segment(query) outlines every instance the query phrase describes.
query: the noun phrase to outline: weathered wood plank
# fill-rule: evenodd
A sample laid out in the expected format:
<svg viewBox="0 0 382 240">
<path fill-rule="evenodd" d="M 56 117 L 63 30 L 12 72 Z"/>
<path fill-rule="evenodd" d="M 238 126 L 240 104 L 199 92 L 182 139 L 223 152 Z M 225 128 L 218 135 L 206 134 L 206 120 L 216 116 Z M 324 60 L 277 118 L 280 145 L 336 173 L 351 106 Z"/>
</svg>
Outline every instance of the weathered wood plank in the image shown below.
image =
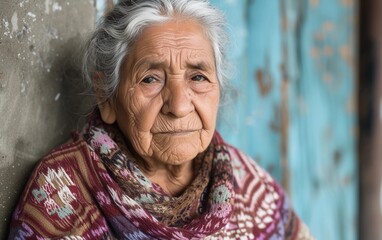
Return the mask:
<svg viewBox="0 0 382 240">
<path fill-rule="evenodd" d="M 290 192 L 293 204 L 296 210 L 318 239 L 355 239 L 357 235 L 357 177 L 356 154 L 355 81 L 356 75 L 355 56 L 355 21 L 357 6 L 354 1 L 326 0 L 316 1 L 300 0 L 266 1 L 246 1 L 247 6 L 243 6 L 243 1 L 211 1 L 226 12 L 232 29 L 236 30 L 245 27 L 247 33 L 246 42 L 232 48 L 234 52 L 241 52 L 232 59 L 237 67 L 237 75 L 233 80 L 239 96 L 235 101 L 235 113 L 234 132 L 231 126 L 220 123 L 219 127 L 225 138 L 251 155 L 263 166 L 269 170 Z M 242 22 L 243 16 L 237 17 L 240 12 L 246 17 Z M 241 36 L 234 32 L 234 37 Z"/>
<path fill-rule="evenodd" d="M 292 200 L 297 211 L 309 225 L 315 236 L 319 239 L 357 239 L 357 188 L 356 141 L 356 111 L 355 107 L 356 73 L 355 58 L 356 50 L 355 39 L 356 29 L 354 24 L 357 6 L 354 1 L 334 1 L 330 0 L 310 1 L 286 0 L 284 12 L 286 19 L 286 44 L 288 56 L 286 60 L 287 67 L 290 71 L 288 79 L 290 86 L 289 108 L 290 112 L 289 139 L 289 146 L 288 150 L 291 175 L 290 181 Z"/>
<path fill-rule="evenodd" d="M 281 182 L 282 176 L 282 168 L 280 160 L 281 154 L 281 74 L 280 69 L 282 58 L 281 46 L 280 17 L 279 11 L 280 7 L 279 1 L 211 1 L 226 13 L 232 32 L 232 45 L 230 49 L 233 53 L 231 59 L 236 68 L 236 74 L 232 79 L 236 94 L 233 100 L 234 112 L 230 109 L 224 112 L 223 119 L 228 113 L 231 117 L 227 125 L 223 120 L 219 124 L 219 129 L 227 140 L 237 146 L 250 155 Z"/>
</svg>

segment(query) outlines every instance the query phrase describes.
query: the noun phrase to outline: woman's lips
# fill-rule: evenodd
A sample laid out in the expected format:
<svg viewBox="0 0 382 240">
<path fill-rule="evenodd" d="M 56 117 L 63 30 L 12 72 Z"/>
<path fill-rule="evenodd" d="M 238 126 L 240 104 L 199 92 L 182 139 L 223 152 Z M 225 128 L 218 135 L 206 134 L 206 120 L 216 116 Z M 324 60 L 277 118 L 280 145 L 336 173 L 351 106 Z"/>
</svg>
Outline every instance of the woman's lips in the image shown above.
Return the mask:
<svg viewBox="0 0 382 240">
<path fill-rule="evenodd" d="M 200 130 L 172 130 L 170 131 L 165 131 L 154 133 L 152 134 L 158 134 L 169 135 L 180 136 L 189 134 L 194 133 Z"/>
</svg>

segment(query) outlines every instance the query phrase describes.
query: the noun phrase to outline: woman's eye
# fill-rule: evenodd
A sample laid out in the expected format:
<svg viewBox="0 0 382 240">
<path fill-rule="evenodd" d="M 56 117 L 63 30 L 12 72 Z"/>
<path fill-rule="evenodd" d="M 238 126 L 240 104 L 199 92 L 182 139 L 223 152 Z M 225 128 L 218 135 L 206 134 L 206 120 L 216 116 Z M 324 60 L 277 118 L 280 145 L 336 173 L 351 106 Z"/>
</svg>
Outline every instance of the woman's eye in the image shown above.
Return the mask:
<svg viewBox="0 0 382 240">
<path fill-rule="evenodd" d="M 153 83 L 157 81 L 155 78 L 150 76 L 151 77 L 147 77 L 142 80 L 142 82 L 143 82 L 148 84 Z"/>
<path fill-rule="evenodd" d="M 207 80 L 206 77 L 205 77 L 202 75 L 196 75 L 191 78 L 193 81 L 202 81 Z"/>
</svg>

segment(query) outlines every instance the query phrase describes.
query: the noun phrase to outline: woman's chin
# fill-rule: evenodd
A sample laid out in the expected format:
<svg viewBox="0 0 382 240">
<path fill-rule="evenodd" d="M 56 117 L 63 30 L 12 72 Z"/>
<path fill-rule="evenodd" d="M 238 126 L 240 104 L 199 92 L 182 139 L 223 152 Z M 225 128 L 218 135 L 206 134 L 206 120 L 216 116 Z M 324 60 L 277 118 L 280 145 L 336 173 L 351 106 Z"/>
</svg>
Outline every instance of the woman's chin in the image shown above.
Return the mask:
<svg viewBox="0 0 382 240">
<path fill-rule="evenodd" d="M 200 145 L 195 146 L 195 145 L 185 141 L 180 141 L 178 142 L 174 142 L 174 143 L 163 150 L 163 147 L 160 151 L 158 148 L 156 152 L 154 149 L 153 160 L 155 161 L 159 161 L 165 164 L 174 165 L 181 165 L 188 162 L 193 160 L 202 150 L 200 149 Z"/>
</svg>

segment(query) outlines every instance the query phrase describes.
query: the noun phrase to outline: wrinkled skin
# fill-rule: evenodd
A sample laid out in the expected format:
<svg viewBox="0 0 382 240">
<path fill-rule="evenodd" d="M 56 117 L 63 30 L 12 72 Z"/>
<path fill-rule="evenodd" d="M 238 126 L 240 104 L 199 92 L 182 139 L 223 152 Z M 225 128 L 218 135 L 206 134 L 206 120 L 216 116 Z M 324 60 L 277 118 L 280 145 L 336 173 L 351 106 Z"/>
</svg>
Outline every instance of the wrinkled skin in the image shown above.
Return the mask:
<svg viewBox="0 0 382 240">
<path fill-rule="evenodd" d="M 144 170 L 152 180 L 160 185 L 171 194 L 177 194 L 189 184 L 194 176 L 193 159 L 207 148 L 211 141 L 215 129 L 219 100 L 220 91 L 215 66 L 214 53 L 209 39 L 205 36 L 202 26 L 194 21 L 179 19 L 146 27 L 134 44 L 122 68 L 122 76 L 116 99 L 100 106 L 101 114 L 104 121 L 108 123 L 116 122 L 133 147 L 136 153 L 146 162 L 142 165 L 150 166 Z"/>
</svg>

